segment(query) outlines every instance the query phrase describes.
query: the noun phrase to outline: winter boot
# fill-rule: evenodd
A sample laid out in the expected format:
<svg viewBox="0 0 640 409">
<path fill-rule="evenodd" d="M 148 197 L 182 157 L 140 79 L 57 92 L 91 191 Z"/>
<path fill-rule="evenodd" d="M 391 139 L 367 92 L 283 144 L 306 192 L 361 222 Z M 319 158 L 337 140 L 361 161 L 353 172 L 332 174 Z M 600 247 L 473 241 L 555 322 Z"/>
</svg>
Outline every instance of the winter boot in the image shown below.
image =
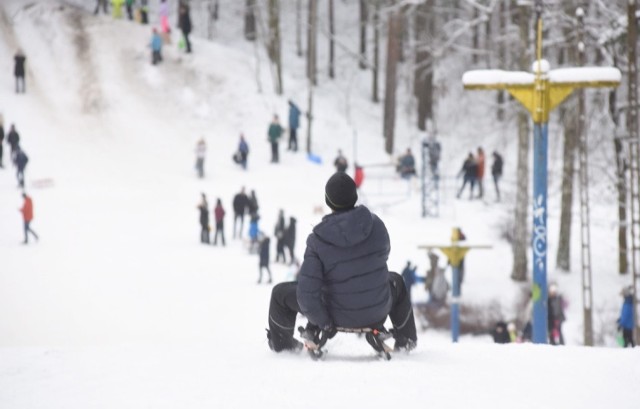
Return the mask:
<svg viewBox="0 0 640 409">
<path fill-rule="evenodd" d="M 282 338 L 277 336 L 277 334 L 272 334 L 270 330 L 266 329 L 269 348 L 275 352 L 280 352 L 284 350 L 289 350 L 295 352 L 303 350 L 303 344 L 299 341 L 292 337 L 288 340 Z"/>
</svg>

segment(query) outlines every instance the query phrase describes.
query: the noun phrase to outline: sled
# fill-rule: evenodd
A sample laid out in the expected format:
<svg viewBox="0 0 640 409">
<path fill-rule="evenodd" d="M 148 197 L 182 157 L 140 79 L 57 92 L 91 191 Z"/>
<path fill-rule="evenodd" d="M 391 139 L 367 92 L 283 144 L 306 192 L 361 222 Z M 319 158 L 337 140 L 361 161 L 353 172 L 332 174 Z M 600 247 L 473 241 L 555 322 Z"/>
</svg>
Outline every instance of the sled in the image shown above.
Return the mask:
<svg viewBox="0 0 640 409">
<path fill-rule="evenodd" d="M 383 327 L 377 328 L 363 327 L 365 328 L 353 328 L 335 327 L 336 331 L 344 333 L 364 334 L 368 342 L 374 349 L 380 358 L 387 360 L 391 360 L 391 353 L 393 350 L 385 341 L 392 337 L 391 333 Z M 328 340 L 328 334 L 323 331 L 319 340 L 312 339 L 304 327 L 300 326 L 298 330 L 310 357 L 314 360 L 324 359 L 327 351 L 323 348 Z"/>
</svg>

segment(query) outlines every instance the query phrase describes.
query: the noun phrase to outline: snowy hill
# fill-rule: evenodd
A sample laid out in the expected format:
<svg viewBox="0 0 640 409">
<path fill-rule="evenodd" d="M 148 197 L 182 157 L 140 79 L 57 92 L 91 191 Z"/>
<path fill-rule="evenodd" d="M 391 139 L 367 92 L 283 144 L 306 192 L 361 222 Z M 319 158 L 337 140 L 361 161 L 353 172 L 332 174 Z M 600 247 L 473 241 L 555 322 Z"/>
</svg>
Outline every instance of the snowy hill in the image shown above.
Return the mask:
<svg viewBox="0 0 640 409">
<path fill-rule="evenodd" d="M 493 345 L 489 336 L 463 336 L 459 344 L 451 345 L 448 333 L 434 330 L 420 331 L 418 348 L 410 355 L 395 356 L 391 362 L 378 362 L 368 344 L 354 336 L 340 335 L 328 344 L 329 354 L 324 363 L 311 362 L 306 355 L 274 354 L 267 347 L 265 333 L 270 286 L 257 284 L 258 261 L 240 240 L 232 240 L 231 198 L 243 186 L 258 193 L 262 230 L 271 235 L 279 208 L 298 219 L 297 257 L 302 257 L 304 239 L 321 217 L 314 209 L 324 206 L 323 188 L 338 148 L 352 159 L 354 126 L 357 130 L 357 159 L 367 163 L 390 162 L 382 149 L 380 107 L 371 103 L 357 83 L 347 94 L 348 74 L 335 84 L 319 87 L 315 96 L 314 151 L 324 159 L 321 165 L 310 162 L 303 153 L 281 152 L 281 164 L 270 164 L 265 130 L 274 112 L 285 118 L 288 96 L 302 104 L 307 93 L 301 62 L 290 55 L 292 70 L 286 73 L 287 96 L 273 95 L 265 59 L 258 74 L 253 47 L 228 37 L 210 41 L 194 38 L 194 55 L 181 54 L 174 45 L 166 48 L 164 64 L 154 67 L 149 64 L 149 28 L 52 2 L 5 0 L 0 3 L 0 72 L 11 73 L 14 51 L 20 46 L 28 57 L 27 94 L 14 95 L 12 76 L 0 75 L 0 108 L 6 127 L 15 122 L 29 159 L 26 188 L 35 201 L 34 228 L 42 238 L 37 244 L 21 245 L 20 193 L 5 149 L 5 167 L 0 172 L 0 408 L 241 407 L 349 407 L 363 403 L 372 406 L 494 407 L 633 408 L 639 400 L 640 356 L 636 350 L 581 347 L 581 315 L 578 275 L 552 276 L 570 301 L 565 336 L 570 346 Z M 360 199 L 382 217 L 393 241 L 389 268 L 400 269 L 411 259 L 424 274 L 428 257 L 418 244 L 447 242 L 452 226 L 462 226 L 475 243 L 492 244 L 492 249 L 468 254 L 463 303 L 500 305 L 506 319 L 512 319 L 524 287 L 510 282 L 510 248 L 499 233 L 511 205 L 454 200 L 457 144 L 478 144 L 474 130 L 488 131 L 486 145 L 498 146 L 505 136 L 488 125 L 458 122 L 449 135 L 464 133 L 464 138 L 443 137 L 448 179 L 443 186 L 442 218 L 420 219 L 419 191 L 394 177 L 392 170 L 366 180 Z M 594 293 L 599 332 L 614 328 L 618 305 L 617 291 L 625 283 L 610 271 L 615 259 L 615 232 L 605 220 L 591 233 L 602 246 L 594 249 Z M 211 204 L 220 197 L 227 210 L 225 247 L 201 246 L 196 206 L 203 191 Z M 195 143 L 201 136 L 207 140 L 206 179 L 197 179 L 193 168 Z M 241 132 L 247 137 L 251 150 L 246 173 L 230 161 Z M 406 123 L 401 124 L 399 151 L 419 141 Z M 285 281 L 293 275 L 290 267 L 272 263 L 275 282 Z M 471 111 L 471 101 L 448 116 Z M 255 75 L 260 75 L 264 91 L 257 93 Z M 425 298 L 420 288 L 414 288 L 414 298 Z M 351 118 L 345 115 L 347 99 L 351 105 Z"/>
</svg>

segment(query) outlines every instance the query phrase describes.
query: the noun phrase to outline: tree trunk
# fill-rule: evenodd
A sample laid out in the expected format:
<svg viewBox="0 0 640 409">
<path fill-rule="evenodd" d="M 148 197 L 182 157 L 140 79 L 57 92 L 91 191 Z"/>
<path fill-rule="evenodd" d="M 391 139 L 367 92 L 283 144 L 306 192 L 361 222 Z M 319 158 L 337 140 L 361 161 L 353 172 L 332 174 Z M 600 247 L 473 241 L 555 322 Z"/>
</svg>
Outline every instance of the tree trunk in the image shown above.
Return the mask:
<svg viewBox="0 0 640 409">
<path fill-rule="evenodd" d="M 334 23 L 334 0 L 328 0 L 329 12 L 329 76 L 332 80 L 335 76 L 334 71 L 334 52 L 335 54 L 334 45 L 334 38 L 335 34 Z"/>
<path fill-rule="evenodd" d="M 499 28 L 499 35 L 501 39 L 498 43 L 498 62 L 500 67 L 507 67 L 506 54 L 507 56 L 506 47 L 507 41 L 505 40 L 507 33 L 507 11 L 506 0 L 500 0 L 499 9 L 499 16 L 498 20 Z M 505 98 L 505 93 L 503 90 L 499 90 L 497 94 L 497 121 L 503 121 L 505 116 L 504 106 Z"/>
<path fill-rule="evenodd" d="M 513 267 L 511 278 L 516 281 L 526 281 L 528 276 L 527 252 L 530 247 L 528 238 L 527 227 L 530 223 L 528 219 L 529 197 L 529 144 L 530 136 L 529 115 L 524 108 L 520 106 L 518 114 L 518 150 L 517 173 L 517 184 L 513 252 Z M 529 6 L 519 4 L 517 8 L 520 38 L 518 62 L 520 69 L 528 71 L 530 63 L 528 54 L 530 23 Z"/>
<path fill-rule="evenodd" d="M 417 99 L 417 125 L 419 130 L 426 131 L 428 121 L 433 119 L 433 63 L 431 54 L 429 50 L 429 39 L 432 38 L 429 34 L 434 32 L 433 23 L 433 6 L 434 0 L 428 0 L 417 6 L 416 10 L 414 27 L 415 31 L 415 44 L 416 48 L 415 55 L 414 86 L 414 94 Z"/>
<path fill-rule="evenodd" d="M 359 18 L 360 38 L 360 50 L 359 69 L 366 69 L 366 52 L 367 30 L 368 13 L 367 4 L 367 0 L 360 0 L 359 5 L 360 14 Z M 378 8 L 380 4 L 376 4 L 375 7 Z M 377 13 L 377 11 L 374 12 Z M 376 28 L 373 29 L 376 30 Z"/>
<path fill-rule="evenodd" d="M 270 59 L 276 68 L 275 91 L 278 95 L 283 95 L 282 67 L 281 52 L 281 43 L 279 23 L 279 0 L 269 0 L 269 49 Z"/>
<path fill-rule="evenodd" d="M 570 98 L 560 109 L 560 114 L 563 121 L 564 133 L 564 144 L 562 182 L 560 227 L 556 262 L 557 268 L 566 272 L 570 271 L 571 263 L 570 263 L 572 227 L 572 214 L 575 171 L 575 160 L 577 145 L 577 104 L 575 98 Z M 566 24 L 562 29 L 565 43 L 571 43 L 569 47 L 561 47 L 560 59 L 566 59 L 571 66 L 575 66 L 577 62 L 577 45 L 570 41 L 575 32 L 575 27 Z M 564 7 L 565 15 L 573 15 L 575 11 L 572 1 L 566 1 Z"/>
<path fill-rule="evenodd" d="M 401 16 L 398 11 L 391 11 L 389 15 L 388 24 L 387 53 L 387 58 L 385 80 L 385 94 L 383 124 L 385 143 L 385 150 L 388 154 L 393 155 L 396 102 L 397 74 L 397 68 L 399 56 L 401 22 L 400 20 Z"/>
<path fill-rule="evenodd" d="M 373 63 L 372 78 L 372 101 L 376 103 L 379 102 L 379 57 L 380 17 L 380 0 L 373 0 L 374 2 L 373 24 L 374 36 Z"/>
<path fill-rule="evenodd" d="M 256 0 L 246 0 L 244 28 L 244 35 L 246 40 L 253 41 L 256 39 L 256 23 L 255 14 L 254 10 L 256 5 Z"/>
<path fill-rule="evenodd" d="M 317 35 L 316 37 L 317 29 L 317 0 L 309 0 L 308 19 L 308 28 L 307 37 L 308 41 L 307 50 L 307 76 L 311 81 L 312 85 L 317 85 L 317 54 L 316 47 Z"/>
<path fill-rule="evenodd" d="M 303 55 L 302 49 L 301 26 L 302 15 L 301 8 L 301 0 L 296 0 L 296 53 L 299 58 Z"/>
<path fill-rule="evenodd" d="M 478 64 L 478 54 L 480 41 L 479 38 L 480 37 L 479 30 L 479 24 L 474 24 L 472 30 L 472 60 L 473 64 Z M 472 18 L 475 22 L 479 17 L 479 12 L 478 8 L 472 5 Z"/>
</svg>

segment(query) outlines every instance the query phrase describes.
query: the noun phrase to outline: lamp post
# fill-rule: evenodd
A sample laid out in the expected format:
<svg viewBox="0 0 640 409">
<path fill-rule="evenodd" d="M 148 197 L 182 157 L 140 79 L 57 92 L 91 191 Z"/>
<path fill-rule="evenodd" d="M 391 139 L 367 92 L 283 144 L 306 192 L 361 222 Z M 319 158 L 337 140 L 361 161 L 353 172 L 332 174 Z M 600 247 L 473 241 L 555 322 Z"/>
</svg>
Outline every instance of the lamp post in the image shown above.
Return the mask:
<svg viewBox="0 0 640 409">
<path fill-rule="evenodd" d="M 616 87 L 620 84 L 621 74 L 617 68 L 609 67 L 590 67 L 568 68 L 550 70 L 548 62 L 542 59 L 542 0 L 535 0 L 536 22 L 536 60 L 533 66 L 533 73 L 496 70 L 481 70 L 469 71 L 464 74 L 462 80 L 465 90 L 506 90 L 527 109 L 534 122 L 533 175 L 533 234 L 532 243 L 533 265 L 533 343 L 547 343 L 547 196 L 548 120 L 550 111 L 557 107 L 577 88 Z"/>
</svg>

